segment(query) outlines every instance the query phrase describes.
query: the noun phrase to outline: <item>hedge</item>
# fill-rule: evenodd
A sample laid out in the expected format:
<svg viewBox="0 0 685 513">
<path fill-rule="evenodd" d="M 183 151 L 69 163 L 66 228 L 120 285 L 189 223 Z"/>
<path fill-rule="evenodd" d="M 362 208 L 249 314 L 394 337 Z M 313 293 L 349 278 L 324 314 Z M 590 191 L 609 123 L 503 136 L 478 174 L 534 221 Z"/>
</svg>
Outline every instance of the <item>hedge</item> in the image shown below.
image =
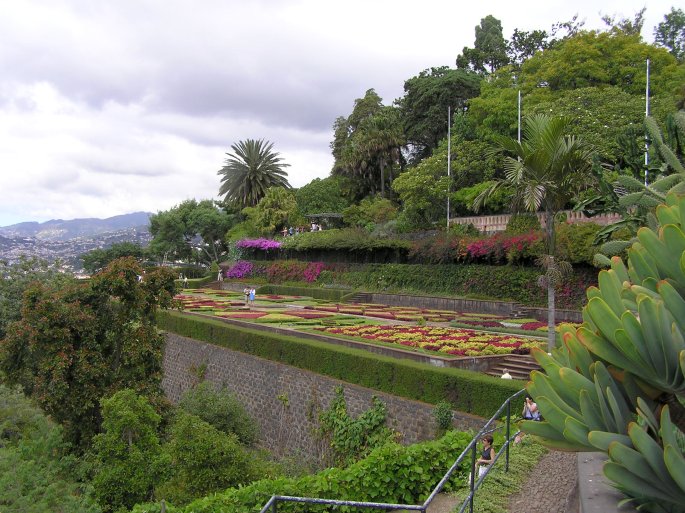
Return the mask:
<svg viewBox="0 0 685 513">
<path fill-rule="evenodd" d="M 413 264 L 367 264 L 369 265 L 352 267 L 350 271 L 339 273 L 335 276 L 338 282 L 360 290 L 390 292 L 416 292 L 432 295 L 444 295 L 454 297 L 476 297 L 515 301 L 528 306 L 546 306 L 547 301 L 546 292 L 537 285 L 537 279 L 541 272 L 539 268 L 533 267 L 484 265 L 480 264 L 427 265 Z M 574 269 L 573 275 L 557 290 L 556 303 L 558 308 L 579 309 L 586 301 L 586 289 L 591 285 L 596 285 L 597 269 Z"/>
<path fill-rule="evenodd" d="M 204 276 L 206 277 L 192 279 L 188 279 L 185 285 L 183 280 L 176 279 L 175 282 L 177 286 L 181 289 L 185 288 L 188 289 L 195 289 L 202 288 L 206 285 L 216 280 L 216 276 Z"/>
<path fill-rule="evenodd" d="M 189 314 L 166 310 L 158 312 L 158 324 L 159 328 L 176 334 L 311 371 L 350 383 L 398 396 L 433 404 L 443 401 L 449 401 L 456 410 L 486 417 L 491 416 L 507 398 L 521 389 L 521 385 L 515 382 L 460 369 L 435 367 L 427 364 L 381 356 L 363 350 L 334 345 L 322 341 L 299 339 L 295 336 L 279 335 L 236 326 L 217 320 L 199 318 Z"/>
<path fill-rule="evenodd" d="M 348 289 L 341 289 L 310 287 L 303 287 L 283 285 L 277 285 L 271 284 L 260 287 L 256 292 L 261 295 L 268 294 L 288 295 L 299 296 L 305 296 L 325 300 L 339 302 L 346 298 L 356 293 Z"/>
</svg>

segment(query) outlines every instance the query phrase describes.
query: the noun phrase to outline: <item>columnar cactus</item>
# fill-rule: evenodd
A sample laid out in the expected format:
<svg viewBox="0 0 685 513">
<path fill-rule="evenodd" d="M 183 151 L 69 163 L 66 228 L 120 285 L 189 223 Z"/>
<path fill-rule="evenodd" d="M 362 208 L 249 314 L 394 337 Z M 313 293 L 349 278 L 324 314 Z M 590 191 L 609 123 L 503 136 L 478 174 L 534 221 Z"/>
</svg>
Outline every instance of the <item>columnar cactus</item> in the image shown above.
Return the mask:
<svg viewBox="0 0 685 513">
<path fill-rule="evenodd" d="M 587 290 L 588 302 L 583 311 L 584 324 L 576 330 L 568 328 L 562 330 L 562 346 L 549 354 L 536 349 L 533 354 L 545 372 L 534 372 L 528 390 L 538 404 L 545 421 L 524 423 L 523 429 L 539 437 L 549 446 L 564 450 L 581 451 L 605 451 L 610 456 L 604 470 L 607 477 L 637 505 L 640 510 L 662 512 L 685 512 L 685 435 L 685 258 L 685 198 L 670 194 L 655 212 L 659 223 L 657 230 L 642 228 L 638 231 L 637 240 L 628 251 L 627 267 L 619 257 L 611 259 L 611 269 L 599 272 L 598 286 Z"/>
</svg>

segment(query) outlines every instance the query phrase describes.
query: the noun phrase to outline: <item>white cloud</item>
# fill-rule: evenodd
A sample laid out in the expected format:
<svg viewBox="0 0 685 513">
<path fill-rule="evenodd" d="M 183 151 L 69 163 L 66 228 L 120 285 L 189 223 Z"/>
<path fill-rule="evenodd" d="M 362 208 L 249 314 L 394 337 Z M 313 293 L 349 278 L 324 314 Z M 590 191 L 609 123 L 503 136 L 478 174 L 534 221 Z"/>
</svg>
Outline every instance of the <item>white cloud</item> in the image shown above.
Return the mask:
<svg viewBox="0 0 685 513">
<path fill-rule="evenodd" d="M 506 38 L 515 29 L 549 29 L 553 22 L 569 20 L 576 12 L 592 26 L 601 27 L 600 14 L 631 16 L 644 5 L 643 0 L 553 1 L 547 3 L 490 1 L 472 5 L 429 0 L 418 3 L 405 0 L 262 0 L 258 1 L 208 0 L 199 3 L 186 0 L 97 2 L 24 0 L 20 2 L 0 1 L 3 15 L 0 19 L 0 168 L 0 226 L 22 221 L 80 217 L 104 217 L 133 211 L 166 209 L 188 198 L 212 198 L 219 192 L 218 172 L 232 143 L 249 138 L 266 138 L 290 165 L 288 178 L 296 187 L 328 174 L 332 163 L 329 146 L 334 118 L 350 113 L 355 99 L 374 87 L 388 105 L 403 94 L 403 81 L 432 66 L 452 65 L 463 46 L 473 44 L 475 26 L 489 13 L 502 20 Z M 644 36 L 651 41 L 651 29 L 670 9 L 670 2 L 655 0 L 648 7 Z"/>
</svg>

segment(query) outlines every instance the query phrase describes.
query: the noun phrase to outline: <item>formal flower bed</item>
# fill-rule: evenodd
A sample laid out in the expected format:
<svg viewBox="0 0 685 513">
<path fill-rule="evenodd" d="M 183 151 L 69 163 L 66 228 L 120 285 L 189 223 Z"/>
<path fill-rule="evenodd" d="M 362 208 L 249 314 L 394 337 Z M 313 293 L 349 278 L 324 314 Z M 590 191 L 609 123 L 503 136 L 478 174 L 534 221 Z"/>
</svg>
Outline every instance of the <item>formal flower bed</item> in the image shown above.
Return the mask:
<svg viewBox="0 0 685 513">
<path fill-rule="evenodd" d="M 518 353 L 516 354 L 528 354 L 531 348 L 539 346 L 540 342 L 526 338 L 508 335 L 493 334 L 454 328 L 394 326 L 353 326 L 351 327 L 318 327 L 314 329 L 328 334 L 349 337 L 361 338 L 365 340 L 395 344 L 410 348 L 437 352 L 457 356 L 477 356 Z"/>
</svg>

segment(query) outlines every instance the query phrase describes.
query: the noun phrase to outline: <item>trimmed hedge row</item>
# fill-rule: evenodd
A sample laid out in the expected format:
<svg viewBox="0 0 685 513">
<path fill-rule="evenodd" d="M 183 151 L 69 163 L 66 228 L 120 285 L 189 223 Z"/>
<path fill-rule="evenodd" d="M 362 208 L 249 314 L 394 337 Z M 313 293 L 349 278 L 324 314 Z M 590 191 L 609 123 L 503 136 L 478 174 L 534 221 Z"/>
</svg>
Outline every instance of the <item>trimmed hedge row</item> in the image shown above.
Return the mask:
<svg viewBox="0 0 685 513">
<path fill-rule="evenodd" d="M 350 296 L 356 293 L 348 289 L 328 289 L 316 287 L 302 287 L 270 284 L 261 287 L 257 290 L 258 294 L 274 294 L 313 297 L 311 298 L 338 302 Z"/>
<path fill-rule="evenodd" d="M 294 336 L 279 335 L 235 326 L 217 320 L 197 318 L 191 315 L 166 310 L 158 313 L 158 328 L 184 336 L 311 371 L 379 391 L 432 404 L 448 400 L 456 410 L 486 417 L 490 417 L 506 399 L 522 388 L 518 383 L 459 369 L 434 367 L 426 364 L 377 355 L 363 350 L 333 345 L 320 341 L 300 339 Z"/>
<path fill-rule="evenodd" d="M 175 281 L 176 285 L 181 289 L 185 288 L 188 289 L 195 289 L 202 288 L 206 285 L 216 280 L 216 276 L 207 276 L 200 278 L 188 279 L 187 283 L 184 287 L 184 281 L 177 279 Z"/>
<path fill-rule="evenodd" d="M 532 306 L 546 306 L 547 299 L 546 292 L 536 284 L 541 269 L 535 267 L 501 266 L 476 264 L 433 265 L 407 264 L 371 264 L 363 266 L 356 266 L 345 272 L 337 273 L 336 278 L 338 282 L 360 290 L 416 292 L 433 295 L 446 295 L 456 297 L 470 296 L 496 298 L 500 300 L 510 300 Z M 556 299 L 558 308 L 579 309 L 586 301 L 586 289 L 591 285 L 596 285 L 597 269 L 574 269 L 574 274 L 557 290 Z"/>
</svg>

